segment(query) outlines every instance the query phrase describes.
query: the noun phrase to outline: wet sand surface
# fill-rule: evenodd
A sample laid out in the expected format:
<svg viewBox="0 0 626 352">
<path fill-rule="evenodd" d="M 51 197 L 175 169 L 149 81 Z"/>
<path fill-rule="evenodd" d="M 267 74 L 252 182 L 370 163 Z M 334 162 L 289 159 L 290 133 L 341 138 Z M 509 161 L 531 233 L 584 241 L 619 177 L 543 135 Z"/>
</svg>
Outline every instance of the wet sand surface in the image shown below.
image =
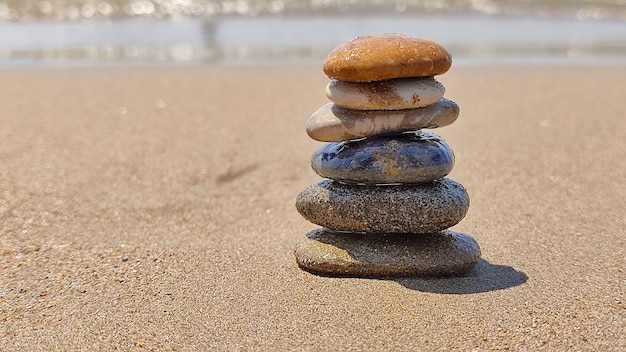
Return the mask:
<svg viewBox="0 0 626 352">
<path fill-rule="evenodd" d="M 461 115 L 453 125 L 435 130 L 456 153 L 456 165 L 449 177 L 465 185 L 472 199 L 468 215 L 453 229 L 475 236 L 484 254 L 476 269 L 465 277 L 426 279 L 368 279 L 319 277 L 298 269 L 292 249 L 315 226 L 301 218 L 294 206 L 296 194 L 319 179 L 309 166 L 311 154 L 322 144 L 309 139 L 303 127 L 310 114 L 327 101 L 323 91 L 328 80 L 318 66 L 199 66 L 195 67 L 96 68 L 2 70 L 0 77 L 0 340 L 1 350 L 329 350 L 597 350 L 616 351 L 626 349 L 626 219 L 626 128 L 626 67 L 556 66 L 454 67 L 439 79 L 446 87 L 446 97 L 459 103 Z"/>
</svg>

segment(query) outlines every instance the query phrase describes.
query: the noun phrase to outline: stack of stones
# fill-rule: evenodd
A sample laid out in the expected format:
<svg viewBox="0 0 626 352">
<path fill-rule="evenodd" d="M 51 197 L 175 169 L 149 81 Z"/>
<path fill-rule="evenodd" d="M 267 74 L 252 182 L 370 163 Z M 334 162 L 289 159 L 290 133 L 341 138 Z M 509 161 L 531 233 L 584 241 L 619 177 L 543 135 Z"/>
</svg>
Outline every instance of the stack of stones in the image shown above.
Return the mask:
<svg viewBox="0 0 626 352">
<path fill-rule="evenodd" d="M 451 65 L 451 56 L 442 46 L 432 41 L 395 34 L 359 36 L 331 51 L 324 64 L 324 71 L 331 79 L 326 88 L 326 95 L 332 102 L 315 111 L 307 122 L 306 129 L 311 139 L 326 142 L 312 157 L 312 167 L 324 180 L 305 189 L 297 196 L 296 207 L 304 218 L 322 227 L 308 233 L 305 241 L 296 247 L 295 256 L 300 267 L 314 273 L 331 276 L 437 276 L 461 274 L 470 270 L 480 259 L 480 249 L 473 237 L 448 229 L 463 220 L 469 206 L 469 196 L 462 185 L 445 177 L 453 168 L 454 154 L 443 139 L 421 129 L 442 127 L 453 123 L 459 115 L 459 107 L 452 101 L 443 98 L 445 88 L 433 77 L 447 72 Z"/>
</svg>

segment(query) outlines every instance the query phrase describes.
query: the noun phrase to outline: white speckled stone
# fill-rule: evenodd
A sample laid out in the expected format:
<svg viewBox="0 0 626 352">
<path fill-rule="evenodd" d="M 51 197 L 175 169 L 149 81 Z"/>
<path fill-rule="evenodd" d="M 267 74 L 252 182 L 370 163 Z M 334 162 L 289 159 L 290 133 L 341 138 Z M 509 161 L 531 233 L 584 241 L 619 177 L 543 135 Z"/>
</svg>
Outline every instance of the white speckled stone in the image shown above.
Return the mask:
<svg viewBox="0 0 626 352">
<path fill-rule="evenodd" d="M 296 208 L 303 217 L 313 223 L 332 230 L 372 233 L 426 233 L 440 231 L 455 225 L 463 219 L 469 207 L 469 196 L 462 185 L 448 178 L 424 184 L 388 186 L 374 186 L 350 185 L 327 179 L 308 187 L 299 194 L 296 200 Z"/>
<path fill-rule="evenodd" d="M 391 133 L 430 128 L 438 128 L 452 124 L 459 117 L 459 108 L 456 102 L 442 98 L 433 104 L 422 108 L 397 110 L 355 110 L 342 108 L 332 103 L 325 104 L 311 115 L 306 124 L 306 132 L 312 139 L 325 142 L 341 141 L 371 136 L 379 134 Z"/>
<path fill-rule="evenodd" d="M 413 77 L 363 83 L 364 82 L 350 82 L 335 80 L 331 80 L 326 87 L 326 94 L 328 98 L 338 106 L 349 109 L 360 110 L 391 110 L 410 109 L 422 107 L 430 105 L 434 103 L 444 95 L 445 89 L 443 85 L 432 77 L 423 77 L 415 78 Z"/>
<path fill-rule="evenodd" d="M 351 233 L 337 233 L 324 229 L 316 229 L 307 234 L 308 239 L 297 246 L 294 253 L 299 266 L 305 270 L 318 274 L 332 276 L 378 277 L 383 276 L 442 276 L 462 274 L 472 269 L 479 260 L 481 255 L 479 245 L 471 236 L 449 230 L 425 234 L 376 235 Z"/>
</svg>

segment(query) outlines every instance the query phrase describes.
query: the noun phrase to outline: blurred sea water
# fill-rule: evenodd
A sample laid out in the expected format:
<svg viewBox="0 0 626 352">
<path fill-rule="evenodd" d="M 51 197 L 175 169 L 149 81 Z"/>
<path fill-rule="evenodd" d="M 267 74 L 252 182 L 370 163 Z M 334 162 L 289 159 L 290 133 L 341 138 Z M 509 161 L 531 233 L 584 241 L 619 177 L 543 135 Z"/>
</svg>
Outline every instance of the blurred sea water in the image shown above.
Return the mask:
<svg viewBox="0 0 626 352">
<path fill-rule="evenodd" d="M 370 33 L 397 32 L 436 40 L 448 48 L 455 58 L 455 64 L 513 63 L 626 63 L 626 0 L 397 0 L 393 1 L 373 0 L 120 0 L 0 0 L 0 67 L 31 66 L 60 66 L 122 64 L 276 63 L 293 62 L 320 62 L 330 50 L 340 43 L 359 35 Z"/>
</svg>

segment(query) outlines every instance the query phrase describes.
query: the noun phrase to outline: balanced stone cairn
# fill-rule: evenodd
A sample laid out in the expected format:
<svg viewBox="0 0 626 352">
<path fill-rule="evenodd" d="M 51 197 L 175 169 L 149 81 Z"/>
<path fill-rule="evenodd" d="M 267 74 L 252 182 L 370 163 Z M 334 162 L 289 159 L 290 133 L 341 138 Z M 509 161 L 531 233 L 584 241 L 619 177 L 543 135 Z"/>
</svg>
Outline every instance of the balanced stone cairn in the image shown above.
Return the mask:
<svg viewBox="0 0 626 352">
<path fill-rule="evenodd" d="M 454 153 L 440 136 L 420 130 L 426 128 L 436 128 L 452 124 L 459 116 L 459 107 L 453 101 L 442 98 L 446 88 L 433 77 L 447 72 L 451 65 L 451 55 L 440 45 L 431 41 L 398 34 L 384 34 L 358 37 L 337 47 L 325 60 L 323 68 L 331 80 L 326 88 L 326 95 L 332 101 L 315 111 L 306 123 L 307 134 L 314 140 L 326 142 L 312 157 L 312 167 L 324 180 L 305 189 L 297 197 L 296 208 L 304 218 L 322 227 L 307 233 L 307 239 L 296 247 L 295 254 L 299 266 L 305 270 L 322 275 L 371 277 L 382 276 L 439 276 L 460 274 L 469 271 L 480 259 L 480 249 L 473 237 L 448 229 L 463 220 L 469 206 L 469 197 L 463 185 L 444 177 L 453 169 Z"/>
</svg>

